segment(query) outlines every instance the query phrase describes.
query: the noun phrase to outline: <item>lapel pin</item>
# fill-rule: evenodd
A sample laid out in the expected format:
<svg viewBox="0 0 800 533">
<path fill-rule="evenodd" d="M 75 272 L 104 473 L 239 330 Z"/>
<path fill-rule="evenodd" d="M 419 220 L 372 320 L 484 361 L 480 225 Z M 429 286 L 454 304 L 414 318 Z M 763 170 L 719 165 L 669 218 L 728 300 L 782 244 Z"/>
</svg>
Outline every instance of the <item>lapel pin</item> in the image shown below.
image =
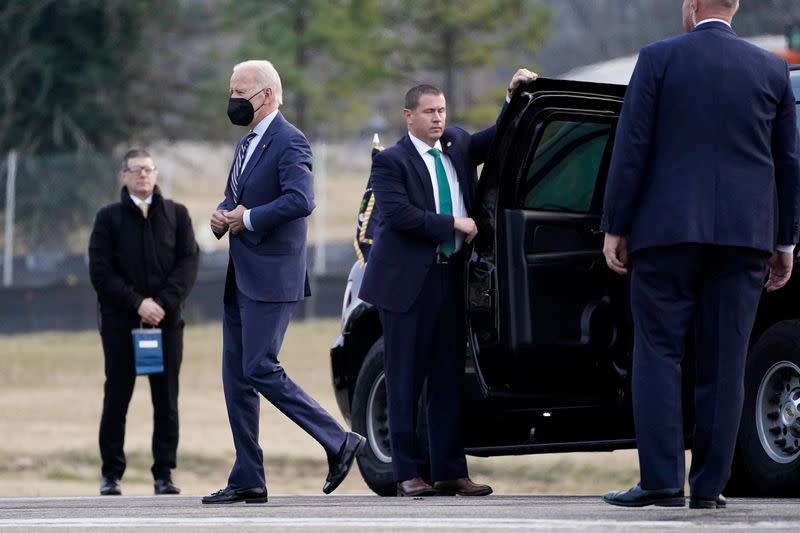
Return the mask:
<svg viewBox="0 0 800 533">
<path fill-rule="evenodd" d="M 448 141 L 446 145 L 448 148 L 452 146 L 452 141 Z"/>
</svg>

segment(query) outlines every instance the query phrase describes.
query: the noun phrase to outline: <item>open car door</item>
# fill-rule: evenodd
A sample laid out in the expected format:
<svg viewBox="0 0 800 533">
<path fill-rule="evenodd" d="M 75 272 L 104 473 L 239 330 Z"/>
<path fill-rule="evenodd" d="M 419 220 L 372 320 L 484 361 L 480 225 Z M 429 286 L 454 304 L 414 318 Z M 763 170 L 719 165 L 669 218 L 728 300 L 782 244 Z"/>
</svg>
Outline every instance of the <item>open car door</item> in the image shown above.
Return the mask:
<svg viewBox="0 0 800 533">
<path fill-rule="evenodd" d="M 625 86 L 541 79 L 519 88 L 501 120 L 492 151 L 479 181 L 475 218 L 479 229 L 467 274 L 467 316 L 471 350 L 485 395 L 528 397 L 533 408 L 537 397 L 547 398 L 548 407 L 588 406 L 613 400 L 620 379 L 600 379 L 599 372 L 624 375 L 630 350 L 623 329 L 629 328 L 625 279 L 608 270 L 602 253 L 603 235 L 599 230 L 605 182 Z"/>
</svg>

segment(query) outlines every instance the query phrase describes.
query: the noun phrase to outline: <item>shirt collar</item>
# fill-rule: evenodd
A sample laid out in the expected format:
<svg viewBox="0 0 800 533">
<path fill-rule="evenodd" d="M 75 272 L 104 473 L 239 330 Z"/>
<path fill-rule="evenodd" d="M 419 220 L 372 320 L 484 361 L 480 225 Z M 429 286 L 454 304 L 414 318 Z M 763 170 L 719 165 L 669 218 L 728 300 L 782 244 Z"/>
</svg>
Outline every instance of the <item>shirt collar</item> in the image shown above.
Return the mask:
<svg viewBox="0 0 800 533">
<path fill-rule="evenodd" d="M 153 198 L 152 194 L 148 196 L 145 200 L 142 200 L 135 196 L 131 194 L 130 197 L 136 206 L 138 206 L 143 203 L 145 203 L 149 205 L 152 203 L 152 198 Z"/>
<path fill-rule="evenodd" d="M 729 27 L 731 27 L 731 24 L 727 21 L 723 19 L 715 18 L 710 18 L 699 21 L 695 26 L 695 28 L 696 28 L 703 24 L 711 22 L 720 22 L 728 26 Z"/>
<path fill-rule="evenodd" d="M 261 137 L 266 131 L 274 119 L 277 115 L 279 110 L 275 108 L 275 110 L 266 116 L 254 127 L 252 131 L 257 134 L 258 137 Z"/>
<path fill-rule="evenodd" d="M 427 154 L 432 147 L 423 141 L 417 138 L 409 131 L 408 135 L 412 143 L 417 150 L 421 155 Z M 442 152 L 441 142 L 438 138 L 433 147 Z"/>
</svg>

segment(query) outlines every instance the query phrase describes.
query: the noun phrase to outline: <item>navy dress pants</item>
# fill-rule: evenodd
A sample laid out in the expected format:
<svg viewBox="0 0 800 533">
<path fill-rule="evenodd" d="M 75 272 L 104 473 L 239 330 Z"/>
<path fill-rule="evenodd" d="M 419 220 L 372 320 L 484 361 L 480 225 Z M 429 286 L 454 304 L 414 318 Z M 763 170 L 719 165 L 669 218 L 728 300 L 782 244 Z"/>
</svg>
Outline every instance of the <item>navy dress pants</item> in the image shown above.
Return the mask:
<svg viewBox="0 0 800 533">
<path fill-rule="evenodd" d="M 321 444 L 329 457 L 337 455 L 347 434 L 337 421 L 312 398 L 290 379 L 279 362 L 278 355 L 295 303 L 272 303 L 252 300 L 236 289 L 226 296 L 223 327 L 223 363 L 222 367 L 223 385 L 229 421 L 236 451 L 236 459 L 228 480 L 228 486 L 236 489 L 262 487 L 266 485 L 262 450 L 259 444 L 260 397 L 264 396 L 267 400 Z"/>
<path fill-rule="evenodd" d="M 735 247 L 686 244 L 640 250 L 632 253 L 631 306 L 634 323 L 634 345 L 632 379 L 633 411 L 641 474 L 641 486 L 645 489 L 682 489 L 685 481 L 684 451 L 685 447 L 682 413 L 682 366 L 687 335 L 693 324 L 695 333 L 696 380 L 694 394 L 695 426 L 693 432 L 692 461 L 689 478 L 691 494 L 703 498 L 715 498 L 725 486 L 729 476 L 743 402 L 743 377 L 748 344 L 765 275 L 766 254 L 756 250 Z"/>
<path fill-rule="evenodd" d="M 399 313 L 381 309 L 380 314 L 384 336 L 384 356 L 393 469 L 396 482 L 423 476 L 422 457 L 416 437 L 418 406 L 423 386 L 427 382 L 425 407 L 428 425 L 428 443 L 432 481 L 454 480 L 468 475 L 462 440 L 460 422 L 461 399 L 464 377 L 465 351 L 464 311 L 460 280 L 461 261 L 448 264 L 434 264 L 430 269 L 418 299 L 406 313 Z"/>
</svg>

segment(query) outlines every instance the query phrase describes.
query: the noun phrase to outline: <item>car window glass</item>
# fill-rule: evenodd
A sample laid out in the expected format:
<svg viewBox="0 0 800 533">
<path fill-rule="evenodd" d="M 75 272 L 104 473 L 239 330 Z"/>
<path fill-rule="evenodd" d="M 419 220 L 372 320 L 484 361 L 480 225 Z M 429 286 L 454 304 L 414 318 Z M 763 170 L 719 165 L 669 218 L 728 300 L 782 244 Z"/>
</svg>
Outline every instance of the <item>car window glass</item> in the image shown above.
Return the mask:
<svg viewBox="0 0 800 533">
<path fill-rule="evenodd" d="M 791 77 L 792 86 L 794 91 L 795 99 L 798 103 L 797 108 L 797 120 L 799 130 L 800 128 L 800 76 L 798 71 L 793 71 Z"/>
<path fill-rule="evenodd" d="M 546 124 L 542 136 L 527 172 L 520 196 L 522 209 L 531 209 L 587 213 L 590 209 L 597 178 L 609 138 L 611 127 L 608 123 L 556 120 Z"/>
</svg>

